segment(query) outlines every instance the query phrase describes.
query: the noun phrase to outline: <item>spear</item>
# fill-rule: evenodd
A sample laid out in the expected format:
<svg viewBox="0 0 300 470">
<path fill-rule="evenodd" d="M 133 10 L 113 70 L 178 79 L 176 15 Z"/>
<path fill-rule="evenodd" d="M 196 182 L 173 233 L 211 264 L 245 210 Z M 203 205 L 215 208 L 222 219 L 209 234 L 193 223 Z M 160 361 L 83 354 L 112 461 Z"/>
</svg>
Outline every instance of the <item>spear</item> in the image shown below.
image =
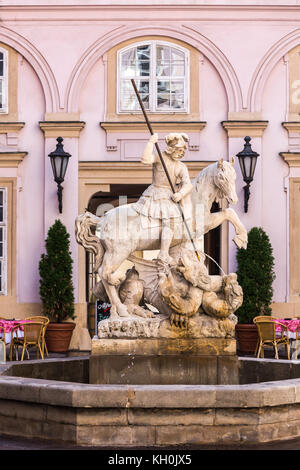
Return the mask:
<svg viewBox="0 0 300 470">
<path fill-rule="evenodd" d="M 142 111 L 147 125 L 150 133 L 152 136 L 154 133 L 152 127 L 145 110 L 143 103 L 141 99 L 135 83 L 134 79 L 131 79 L 132 84 L 135 92 Z M 200 262 L 200 258 L 193 239 L 189 228 L 187 223 L 181 206 L 178 201 L 177 205 L 187 232 L 197 258 Z M 176 192 L 168 171 L 158 144 L 156 141 L 155 145 L 157 152 L 164 170 L 171 188 L 174 195 Z"/>
</svg>

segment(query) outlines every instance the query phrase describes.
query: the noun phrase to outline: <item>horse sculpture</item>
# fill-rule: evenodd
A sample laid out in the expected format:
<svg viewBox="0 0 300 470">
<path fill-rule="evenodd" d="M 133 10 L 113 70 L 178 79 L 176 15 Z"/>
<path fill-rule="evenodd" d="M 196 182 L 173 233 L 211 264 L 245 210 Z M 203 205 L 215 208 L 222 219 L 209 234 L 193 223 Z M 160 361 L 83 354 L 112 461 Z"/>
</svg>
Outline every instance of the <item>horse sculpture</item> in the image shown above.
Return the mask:
<svg viewBox="0 0 300 470">
<path fill-rule="evenodd" d="M 76 240 L 87 250 L 95 254 L 95 270 L 99 275 L 111 305 L 111 316 L 125 317 L 130 315 L 125 304 L 121 302 L 117 288 L 125 278 L 123 271 L 119 269 L 122 263 L 131 257 L 134 252 L 145 250 L 157 250 L 160 246 L 161 227 L 152 225 L 148 218 L 139 214 L 133 209 L 132 204 L 120 206 L 110 210 L 102 217 L 97 217 L 89 212 L 79 215 L 76 219 L 75 226 Z M 235 236 L 233 240 L 239 248 L 247 248 L 247 231 L 232 208 L 226 208 L 214 213 L 210 212 L 213 201 L 219 202 L 222 208 L 224 200 L 230 204 L 236 204 L 237 200 L 235 185 L 236 176 L 233 158 L 230 163 L 221 159 L 215 163 L 211 164 L 201 171 L 192 182 L 193 186 L 191 194 L 192 224 L 191 230 L 196 248 L 200 246 L 199 242 L 203 235 L 226 221 L 231 222 L 235 229 Z M 180 257 L 180 250 L 187 248 L 191 249 L 191 243 L 183 226 L 182 233 L 175 233 L 170 248 L 170 253 L 176 262 Z"/>
</svg>

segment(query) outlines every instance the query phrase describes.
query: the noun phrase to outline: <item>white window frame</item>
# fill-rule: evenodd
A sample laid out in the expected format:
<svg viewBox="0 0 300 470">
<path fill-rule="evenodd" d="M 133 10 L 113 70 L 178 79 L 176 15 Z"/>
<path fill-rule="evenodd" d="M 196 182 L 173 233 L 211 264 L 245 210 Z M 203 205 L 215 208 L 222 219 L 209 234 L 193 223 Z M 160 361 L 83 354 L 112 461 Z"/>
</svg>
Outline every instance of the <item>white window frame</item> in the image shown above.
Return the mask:
<svg viewBox="0 0 300 470">
<path fill-rule="evenodd" d="M 0 109 L 0 114 L 7 114 L 8 112 L 8 51 L 0 47 L 0 51 L 3 55 L 4 60 L 3 67 L 3 77 L 0 77 L 1 82 L 2 81 L 3 105 Z"/>
<path fill-rule="evenodd" d="M 0 295 L 7 295 L 7 188 L 5 187 L 0 187 L 0 190 L 3 194 L 3 218 L 2 222 L 0 219 L 0 226 L 3 230 L 3 250 L 1 260 L 1 282 Z"/>
<path fill-rule="evenodd" d="M 189 114 L 190 110 L 190 55 L 189 50 L 177 44 L 170 42 L 158 40 L 145 40 L 147 41 L 138 42 L 125 47 L 118 51 L 117 66 L 117 114 L 140 114 L 141 110 L 121 110 L 121 98 L 120 94 L 121 86 L 121 62 L 123 53 L 133 48 L 149 44 L 151 46 L 150 59 L 149 95 L 149 108 L 148 113 L 159 114 Z M 185 55 L 185 66 L 184 89 L 184 108 L 180 109 L 171 109 L 167 110 L 163 109 L 156 109 L 156 85 L 156 81 L 157 77 L 156 72 L 156 45 L 161 45 L 177 49 Z M 165 77 L 161 77 L 162 82 Z M 143 78 L 147 80 L 147 77 Z"/>
</svg>

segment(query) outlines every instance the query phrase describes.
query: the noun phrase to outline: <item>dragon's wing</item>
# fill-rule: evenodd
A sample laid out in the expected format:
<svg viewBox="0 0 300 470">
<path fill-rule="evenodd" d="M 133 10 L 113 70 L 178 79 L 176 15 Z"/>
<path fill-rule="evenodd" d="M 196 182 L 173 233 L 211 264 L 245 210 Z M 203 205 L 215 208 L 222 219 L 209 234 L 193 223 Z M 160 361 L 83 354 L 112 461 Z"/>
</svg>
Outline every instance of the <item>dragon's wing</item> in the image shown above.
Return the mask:
<svg viewBox="0 0 300 470">
<path fill-rule="evenodd" d="M 141 258 L 139 258 L 134 255 L 129 255 L 128 260 L 134 263 L 136 269 L 139 274 L 139 278 L 144 281 L 145 290 L 151 286 L 151 289 L 157 289 L 159 280 L 159 270 L 160 266 L 158 265 L 157 260 L 148 260 Z"/>
<path fill-rule="evenodd" d="M 159 286 L 160 274 L 166 272 L 166 268 L 163 263 L 159 260 L 148 260 L 137 257 L 133 255 L 129 255 L 128 260 L 135 264 L 134 265 L 136 270 L 139 274 L 139 278 L 144 282 L 144 297 L 145 301 L 149 303 L 158 309 L 162 313 L 169 313 L 169 308 L 163 302 L 161 297 L 159 293 Z"/>
</svg>

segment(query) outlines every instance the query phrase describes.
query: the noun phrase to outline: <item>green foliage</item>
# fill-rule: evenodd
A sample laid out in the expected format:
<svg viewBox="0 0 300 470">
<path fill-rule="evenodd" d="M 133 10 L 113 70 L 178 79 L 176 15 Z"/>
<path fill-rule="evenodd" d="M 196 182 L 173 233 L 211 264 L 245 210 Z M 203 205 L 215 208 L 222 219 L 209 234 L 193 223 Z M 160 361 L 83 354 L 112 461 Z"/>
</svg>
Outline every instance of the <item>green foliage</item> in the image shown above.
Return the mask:
<svg viewBox="0 0 300 470">
<path fill-rule="evenodd" d="M 238 317 L 238 322 L 246 324 L 252 323 L 254 317 L 260 315 L 267 315 L 271 314 L 271 310 L 270 305 L 272 301 L 273 293 L 273 289 L 272 285 L 275 278 L 275 274 L 273 270 L 274 264 L 273 250 L 268 236 L 261 227 L 253 227 L 248 233 L 248 244 L 247 249 L 238 249 L 237 256 L 238 267 L 237 272 L 238 281 L 243 290 L 243 303 L 236 313 Z"/>
<path fill-rule="evenodd" d="M 69 249 L 70 242 L 69 240 L 70 236 L 65 227 L 60 220 L 56 220 L 54 224 L 49 229 L 46 241 L 46 254 L 42 254 L 39 264 L 40 282 L 40 296 L 43 306 L 43 313 L 50 318 L 50 321 L 59 323 L 69 319 L 75 319 L 74 308 L 74 290 L 72 280 L 72 265 L 73 261 Z"/>
</svg>

